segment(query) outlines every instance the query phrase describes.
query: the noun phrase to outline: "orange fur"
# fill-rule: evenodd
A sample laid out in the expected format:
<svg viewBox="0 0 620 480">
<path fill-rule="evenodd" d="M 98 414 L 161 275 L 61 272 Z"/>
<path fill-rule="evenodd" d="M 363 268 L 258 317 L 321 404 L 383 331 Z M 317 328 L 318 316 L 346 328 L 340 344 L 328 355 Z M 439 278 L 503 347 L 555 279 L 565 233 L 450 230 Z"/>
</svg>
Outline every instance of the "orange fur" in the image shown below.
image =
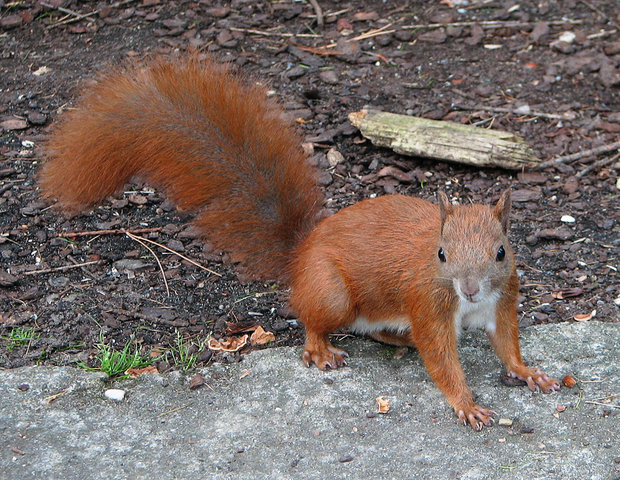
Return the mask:
<svg viewBox="0 0 620 480">
<path fill-rule="evenodd" d="M 67 112 L 52 134 L 47 146 L 49 158 L 39 176 L 44 196 L 57 198 L 64 208 L 75 211 L 93 204 L 118 191 L 133 177 L 141 177 L 155 186 L 161 187 L 180 208 L 197 212 L 195 223 L 219 249 L 231 252 L 233 261 L 238 261 L 251 275 L 272 278 L 287 278 L 289 260 L 296 245 L 314 226 L 323 200 L 316 183 L 314 170 L 307 161 L 300 147 L 300 139 L 274 103 L 267 100 L 265 89 L 247 83 L 212 61 L 192 57 L 174 61 L 159 60 L 144 68 L 118 69 L 106 74 L 90 89 L 75 109 Z"/>
<path fill-rule="evenodd" d="M 332 346 L 327 335 L 332 331 L 353 326 L 360 316 L 372 326 L 372 322 L 392 321 L 398 329 L 405 317 L 411 327 L 406 334 L 384 329 L 371 334 L 374 338 L 391 344 L 416 346 L 432 379 L 443 392 L 462 422 L 478 429 L 490 424 L 493 412 L 475 404 L 458 358 L 455 318 L 459 300 L 453 278 L 481 278 L 487 282 L 488 296 L 498 296 L 497 307 L 494 313 L 496 328 L 489 336 L 498 355 L 510 373 L 527 381 L 530 388 L 541 388 L 546 392 L 559 388 L 559 384 L 542 373 L 525 367 L 520 356 L 516 310 L 518 282 L 514 260 L 506 236 L 509 195 L 505 194 L 495 208 L 479 205 L 456 207 L 443 203 L 440 208 L 423 200 L 396 195 L 367 200 L 347 208 L 320 223 L 298 249 L 293 262 L 291 305 L 304 321 L 307 335 L 303 358 L 307 365 L 314 363 L 321 369 L 336 368 L 345 364 L 346 353 Z M 443 248 L 450 261 L 445 267 L 438 258 L 438 248 Z M 506 252 L 505 261 L 497 262 L 495 256 L 500 243 Z"/>
<path fill-rule="evenodd" d="M 509 373 L 546 392 L 559 388 L 559 384 L 541 372 L 524 366 L 519 349 L 516 304 L 519 287 L 514 258 L 506 237 L 511 196 L 505 191 L 495 207 L 476 205 L 453 207 L 441 192 L 438 206 L 419 199 L 396 195 L 367 200 L 347 208 L 315 225 L 323 198 L 315 180 L 315 172 L 303 156 L 296 132 L 281 119 L 281 110 L 267 100 L 263 89 L 243 82 L 220 66 L 196 56 L 176 61 L 158 61 L 145 68 L 119 69 L 103 76 L 75 109 L 67 113 L 48 143 L 50 160 L 42 167 L 40 179 L 44 196 L 58 198 L 61 205 L 73 211 L 93 204 L 118 190 L 136 175 L 163 189 L 181 208 L 197 212 L 195 222 L 216 247 L 231 252 L 232 259 L 253 276 L 289 280 L 292 286 L 291 303 L 306 326 L 305 363 L 323 369 L 344 366 L 346 352 L 331 345 L 328 335 L 339 329 L 353 326 L 384 342 L 417 347 L 430 375 L 462 421 L 477 429 L 489 424 L 494 413 L 474 403 L 458 358 L 457 339 L 461 325 L 486 327 L 493 346 Z"/>
</svg>

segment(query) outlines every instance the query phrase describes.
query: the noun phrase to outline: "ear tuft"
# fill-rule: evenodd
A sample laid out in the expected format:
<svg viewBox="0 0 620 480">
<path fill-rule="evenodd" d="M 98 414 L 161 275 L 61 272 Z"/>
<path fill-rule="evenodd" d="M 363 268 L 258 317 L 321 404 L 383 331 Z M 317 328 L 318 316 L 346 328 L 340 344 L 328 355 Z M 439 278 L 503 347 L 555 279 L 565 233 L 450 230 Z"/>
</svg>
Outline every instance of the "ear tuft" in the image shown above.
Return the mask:
<svg viewBox="0 0 620 480">
<path fill-rule="evenodd" d="M 445 192 L 443 191 L 438 191 L 438 197 L 441 219 L 442 228 L 443 230 L 443 225 L 447 216 L 453 213 L 454 207 L 450 202 Z"/>
<path fill-rule="evenodd" d="M 504 233 L 507 233 L 509 226 L 509 220 L 511 205 L 511 194 L 510 189 L 506 189 L 501 195 L 496 205 L 493 209 L 493 213 L 495 217 L 499 220 L 502 226 Z"/>
</svg>

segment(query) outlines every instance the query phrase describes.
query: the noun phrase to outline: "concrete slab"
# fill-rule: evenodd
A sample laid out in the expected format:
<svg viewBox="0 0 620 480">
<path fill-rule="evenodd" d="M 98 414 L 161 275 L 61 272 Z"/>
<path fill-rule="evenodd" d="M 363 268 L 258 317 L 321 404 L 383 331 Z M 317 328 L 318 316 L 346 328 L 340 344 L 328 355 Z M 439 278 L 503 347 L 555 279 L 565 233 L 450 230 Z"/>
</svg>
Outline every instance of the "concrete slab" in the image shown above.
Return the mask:
<svg viewBox="0 0 620 480">
<path fill-rule="evenodd" d="M 500 479 L 614 479 L 620 477 L 620 413 L 617 396 L 620 391 L 620 355 L 618 323 L 591 322 L 531 327 L 522 332 L 522 346 L 525 359 L 559 378 L 569 373 L 579 381 L 578 386 L 549 395 L 533 394 L 524 387 L 506 387 L 499 382 L 501 367 L 482 332 L 467 333 L 459 349 L 470 386 L 481 404 L 514 421 L 512 427 L 495 426 L 478 433 L 460 425 L 425 371 L 415 350 L 396 360 L 392 348 L 361 338 L 338 343 L 352 354 L 347 369 L 325 373 L 302 366 L 299 348 L 273 348 L 248 354 L 241 363 L 230 365 L 217 364 L 200 371 L 208 384 L 195 391 L 189 390 L 189 374 L 144 375 L 136 379 L 108 383 L 103 376 L 73 368 L 33 367 L 0 371 L 0 479 L 200 479 Z M 126 399 L 118 403 L 104 397 L 104 391 L 112 386 L 127 391 Z M 390 399 L 390 413 L 377 415 L 375 399 L 381 395 Z M 48 397 L 61 393 L 53 402 Z"/>
</svg>

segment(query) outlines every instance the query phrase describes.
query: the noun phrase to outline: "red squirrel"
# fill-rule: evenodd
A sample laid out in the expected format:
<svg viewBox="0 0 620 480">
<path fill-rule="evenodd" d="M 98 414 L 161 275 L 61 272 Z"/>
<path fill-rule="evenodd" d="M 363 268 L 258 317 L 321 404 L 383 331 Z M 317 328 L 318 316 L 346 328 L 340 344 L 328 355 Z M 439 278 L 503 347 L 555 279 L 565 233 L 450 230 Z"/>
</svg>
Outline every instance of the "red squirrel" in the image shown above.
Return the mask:
<svg viewBox="0 0 620 480">
<path fill-rule="evenodd" d="M 39 172 L 43 196 L 57 198 L 61 207 L 76 212 L 120 190 L 134 176 L 162 188 L 181 209 L 196 211 L 195 223 L 216 248 L 227 251 L 244 272 L 258 278 L 277 279 L 291 286 L 290 304 L 305 325 L 306 338 L 302 361 L 322 369 L 342 367 L 347 353 L 329 343 L 329 333 L 347 328 L 390 344 L 416 347 L 430 375 L 464 424 L 470 424 L 476 431 L 491 423 L 494 412 L 474 403 L 458 358 L 457 339 L 463 327 L 480 327 L 485 329 L 495 350 L 510 375 L 526 382 L 530 389 L 548 392 L 559 389 L 559 382 L 523 363 L 518 342 L 517 299 L 519 288 L 514 256 L 508 241 L 510 192 L 505 190 L 494 207 L 479 205 L 453 206 L 443 192 L 439 192 L 439 205 L 402 195 L 389 195 L 363 201 L 321 220 L 323 195 L 316 181 L 316 170 L 302 154 L 300 137 L 260 86 L 249 83 L 214 61 L 195 55 L 175 60 L 158 59 L 143 67 L 123 67 L 103 75 L 81 100 L 76 109 L 66 112 L 52 133 L 47 145 L 48 160 Z"/>
</svg>

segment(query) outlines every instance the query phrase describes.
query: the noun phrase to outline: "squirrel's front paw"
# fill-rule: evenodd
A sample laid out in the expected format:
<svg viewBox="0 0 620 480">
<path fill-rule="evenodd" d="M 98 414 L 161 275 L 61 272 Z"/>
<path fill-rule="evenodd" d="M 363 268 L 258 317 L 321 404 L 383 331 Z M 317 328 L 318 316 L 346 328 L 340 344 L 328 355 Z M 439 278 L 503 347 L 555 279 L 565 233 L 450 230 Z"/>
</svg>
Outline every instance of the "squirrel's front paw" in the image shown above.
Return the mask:
<svg viewBox="0 0 620 480">
<path fill-rule="evenodd" d="M 542 371 L 538 369 L 532 369 L 525 367 L 514 371 L 508 372 L 508 375 L 512 376 L 526 382 L 531 391 L 536 391 L 541 390 L 545 393 L 550 393 L 560 389 L 560 383 L 559 381 L 548 376 Z"/>
<path fill-rule="evenodd" d="M 473 404 L 454 407 L 455 411 L 463 425 L 467 425 L 469 423 L 474 430 L 478 431 L 482 430 L 483 426 L 491 426 L 493 422 L 493 416 L 496 414 L 493 411 L 472 403 Z"/>
</svg>

